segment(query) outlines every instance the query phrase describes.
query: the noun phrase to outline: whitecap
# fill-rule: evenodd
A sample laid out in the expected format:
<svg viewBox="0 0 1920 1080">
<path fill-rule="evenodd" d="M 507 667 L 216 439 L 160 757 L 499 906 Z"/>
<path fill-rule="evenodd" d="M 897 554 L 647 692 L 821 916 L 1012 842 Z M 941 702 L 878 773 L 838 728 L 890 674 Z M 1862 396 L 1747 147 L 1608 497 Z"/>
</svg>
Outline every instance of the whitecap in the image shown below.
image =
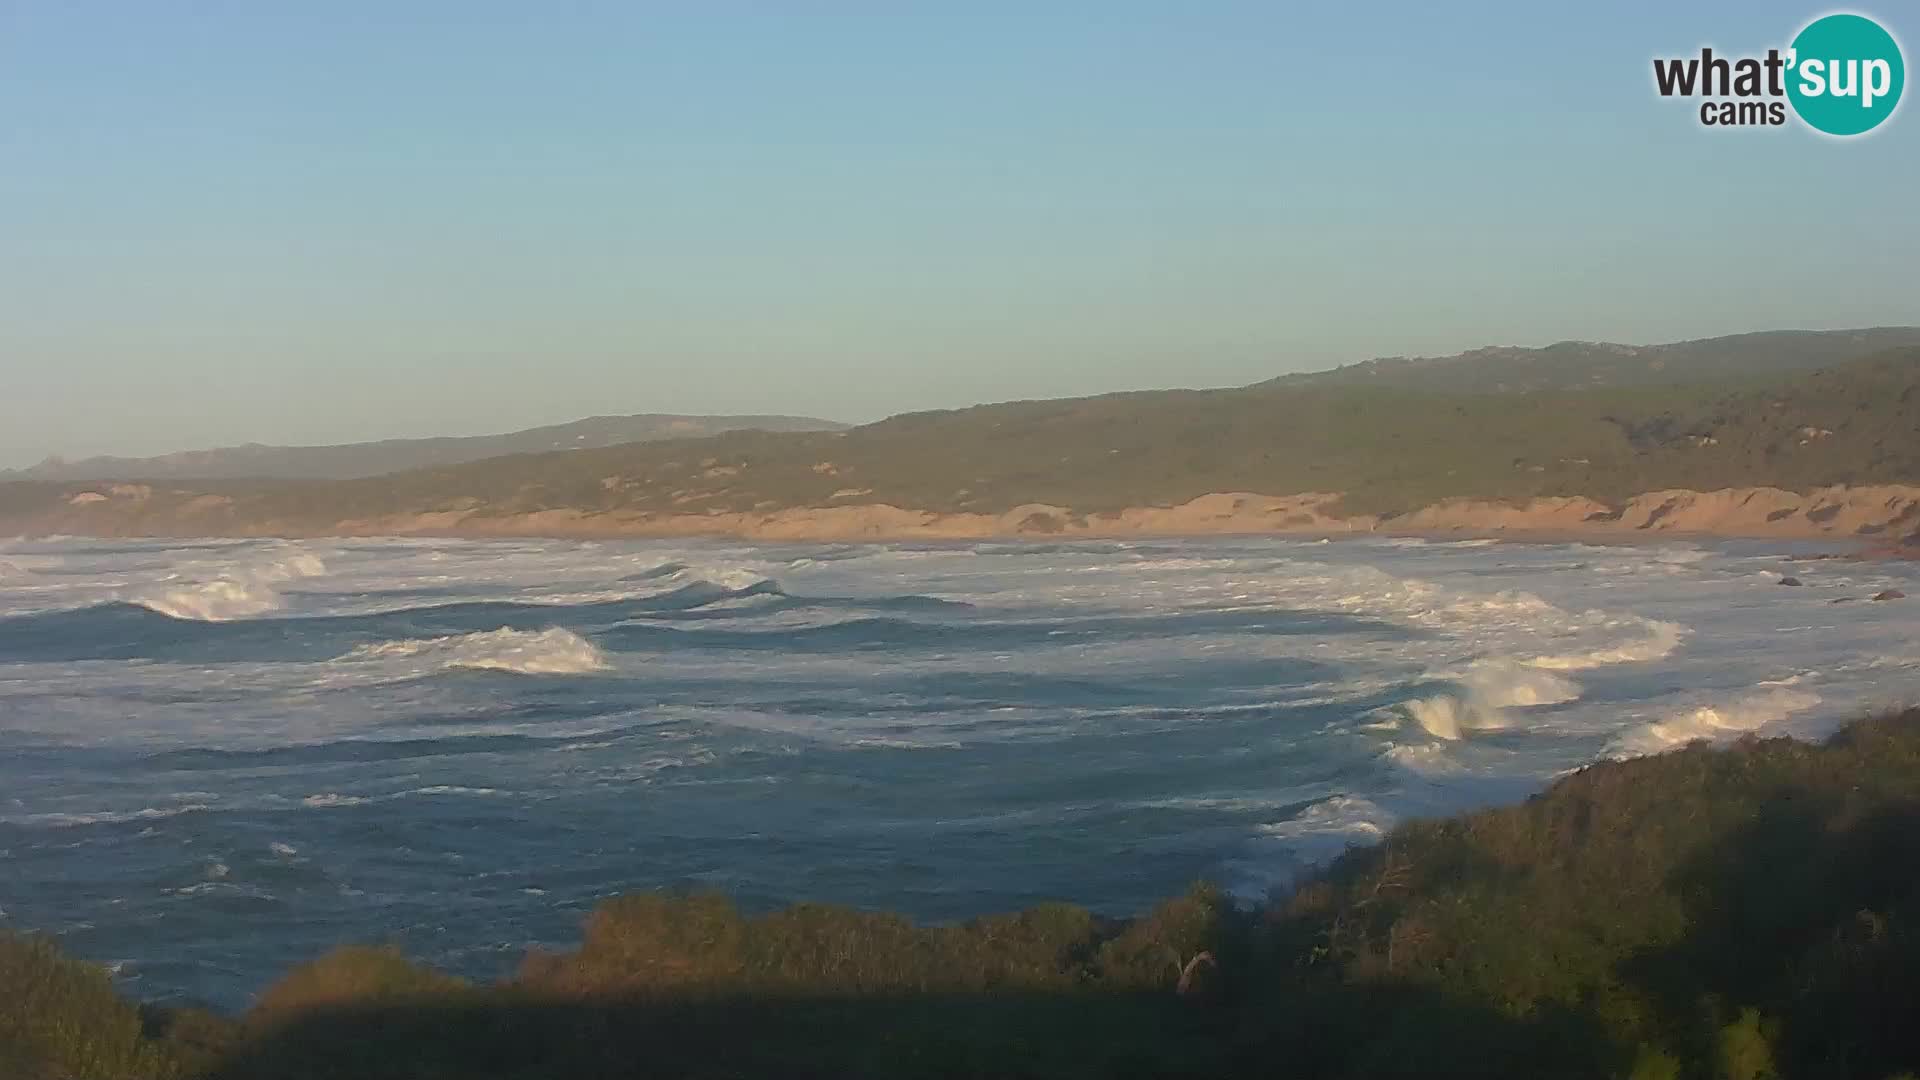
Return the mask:
<svg viewBox="0 0 1920 1080">
<path fill-rule="evenodd" d="M 721 566 L 697 564 L 690 564 L 682 567 L 671 575 L 672 579 L 685 585 L 705 583 L 730 591 L 738 591 L 773 582 L 767 575 L 743 566 Z"/>
<path fill-rule="evenodd" d="M 1586 651 L 1538 656 L 1525 661 L 1531 666 L 1549 670 L 1576 671 L 1617 664 L 1651 662 L 1665 659 L 1678 649 L 1689 629 L 1676 623 L 1630 616 L 1629 620 L 1637 623 L 1643 632 L 1637 638 Z"/>
<path fill-rule="evenodd" d="M 199 580 L 138 591 L 128 597 L 130 601 L 172 618 L 201 621 L 223 621 L 256 616 L 281 609 L 285 601 L 277 587 L 295 579 L 319 576 L 327 571 L 323 561 L 311 553 L 297 548 L 256 564 L 221 569 Z M 185 577 L 198 576 L 192 571 L 187 571 Z"/>
<path fill-rule="evenodd" d="M 1230 861 L 1229 891 L 1239 898 L 1257 900 L 1289 892 L 1304 876 L 1339 857 L 1352 847 L 1370 846 L 1382 840 L 1395 823 L 1396 816 L 1368 798 L 1341 793 L 1314 803 L 1289 819 L 1260 826 L 1248 856 Z"/>
<path fill-rule="evenodd" d="M 1389 762 L 1398 767 L 1423 778 L 1457 777 L 1466 771 L 1463 766 L 1450 755 L 1444 743 L 1428 743 L 1416 745 L 1403 745 L 1392 747 L 1384 756 Z"/>
<path fill-rule="evenodd" d="M 406 639 L 359 646 L 338 660 L 344 662 L 419 661 L 412 670 L 457 668 L 500 671 L 532 675 L 577 674 L 606 670 L 609 665 L 603 652 L 593 643 L 571 631 L 556 627 L 538 631 L 526 631 L 503 627 L 497 630 L 423 639 Z"/>
<path fill-rule="evenodd" d="M 857 737 L 849 741 L 846 745 L 863 748 L 918 750 L 929 749 L 952 750 L 962 749 L 962 743 L 950 740 L 928 741 L 881 736 Z"/>
<path fill-rule="evenodd" d="M 0 823 L 60 827 L 118 823 L 171 817 L 211 809 L 201 802 L 171 807 L 149 807 L 131 811 L 105 811 L 74 813 L 45 813 L 0 818 Z"/>
<path fill-rule="evenodd" d="M 1656 753 L 1702 740 L 1719 741 L 1756 731 L 1821 703 L 1821 697 L 1813 692 L 1794 688 L 1795 679 L 1766 684 L 1726 701 L 1702 704 L 1628 731 L 1615 738 L 1607 748 L 1608 757 L 1623 758 Z"/>
<path fill-rule="evenodd" d="M 1418 726 L 1435 737 L 1450 741 L 1462 738 L 1466 732 L 1503 729 L 1513 725 L 1509 710 L 1563 704 L 1578 700 L 1582 688 L 1571 679 L 1540 668 L 1503 659 L 1479 661 L 1454 678 L 1459 690 L 1404 702 L 1401 707 Z"/>
</svg>

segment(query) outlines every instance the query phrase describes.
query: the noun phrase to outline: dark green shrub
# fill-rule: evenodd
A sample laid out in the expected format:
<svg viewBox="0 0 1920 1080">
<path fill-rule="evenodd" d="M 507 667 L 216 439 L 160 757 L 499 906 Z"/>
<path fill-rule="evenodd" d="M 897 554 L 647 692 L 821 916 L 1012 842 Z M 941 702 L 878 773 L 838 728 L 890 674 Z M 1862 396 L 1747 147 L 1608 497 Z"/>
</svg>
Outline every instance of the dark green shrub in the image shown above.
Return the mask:
<svg viewBox="0 0 1920 1080">
<path fill-rule="evenodd" d="M 412 963 L 393 947 L 350 946 L 336 949 L 309 963 L 299 966 L 264 990 L 248 1018 L 254 1022 L 273 1022 L 285 1017 L 318 1010 L 377 1005 L 395 1005 L 418 1001 L 445 1001 L 469 990 L 465 982 Z"/>
<path fill-rule="evenodd" d="M 147 1037 L 140 1009 L 118 996 L 104 968 L 65 957 L 52 943 L 42 938 L 0 934 L 0 1075 L 13 1080 L 158 1080 L 184 1075 L 186 1065 L 168 1046 Z"/>
</svg>

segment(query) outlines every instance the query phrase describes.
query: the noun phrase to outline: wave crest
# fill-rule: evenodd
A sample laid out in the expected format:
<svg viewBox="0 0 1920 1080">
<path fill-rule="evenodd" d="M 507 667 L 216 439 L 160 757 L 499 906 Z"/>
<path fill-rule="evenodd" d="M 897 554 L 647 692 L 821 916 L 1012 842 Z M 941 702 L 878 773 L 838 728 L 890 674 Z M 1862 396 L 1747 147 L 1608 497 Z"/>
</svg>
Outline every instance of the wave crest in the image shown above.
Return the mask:
<svg viewBox="0 0 1920 1080">
<path fill-rule="evenodd" d="M 1820 703 L 1822 699 L 1814 693 L 1783 683 L 1769 684 L 1721 703 L 1701 705 L 1659 721 L 1633 729 L 1617 737 L 1607 748 L 1607 756 L 1618 758 L 1641 756 L 1681 747 L 1700 740 L 1717 741 L 1753 732 Z"/>
<path fill-rule="evenodd" d="M 1677 650 L 1688 629 L 1679 624 L 1634 616 L 1630 616 L 1644 631 L 1639 639 L 1582 652 L 1537 656 L 1525 662 L 1532 667 L 1549 670 L 1578 671 L 1615 664 L 1652 662 L 1664 659 Z"/>
<path fill-rule="evenodd" d="M 436 670 L 455 668 L 504 671 L 521 674 L 578 674 L 604 670 L 609 666 L 603 652 L 593 643 L 571 631 L 556 627 L 538 631 L 526 631 L 503 627 L 496 630 L 432 638 L 399 640 L 359 646 L 340 659 L 355 662 L 394 660 L 417 660 Z"/>
<path fill-rule="evenodd" d="M 325 564 L 316 556 L 304 550 L 294 550 L 258 565 L 230 568 L 208 579 L 171 587 L 141 592 L 129 597 L 129 601 L 172 618 L 201 621 L 225 621 L 256 616 L 281 609 L 285 601 L 276 587 L 296 579 L 318 576 L 326 572 Z"/>
<path fill-rule="evenodd" d="M 1490 660 L 1475 663 L 1456 679 L 1458 692 L 1405 701 L 1401 707 L 1426 733 L 1449 741 L 1461 739 L 1467 731 L 1496 730 L 1510 726 L 1509 709 L 1563 704 L 1579 699 L 1582 688 L 1572 680 L 1537 667 L 1508 660 Z"/>
</svg>

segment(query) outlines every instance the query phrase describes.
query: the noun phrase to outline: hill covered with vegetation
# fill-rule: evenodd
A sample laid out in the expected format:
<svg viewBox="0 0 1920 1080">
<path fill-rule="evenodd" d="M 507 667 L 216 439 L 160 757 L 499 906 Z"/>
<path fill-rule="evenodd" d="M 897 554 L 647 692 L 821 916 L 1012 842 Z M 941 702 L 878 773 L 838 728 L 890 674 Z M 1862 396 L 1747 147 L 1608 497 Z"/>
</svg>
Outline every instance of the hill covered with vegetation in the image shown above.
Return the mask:
<svg viewBox="0 0 1920 1080">
<path fill-rule="evenodd" d="M 1875 352 L 1920 345 L 1920 327 L 1886 327 L 1844 331 L 1768 331 L 1644 346 L 1566 340 L 1541 348 L 1493 346 L 1444 357 L 1382 358 L 1327 371 L 1280 377 L 1273 382 L 1285 385 L 1371 385 L 1461 393 L 1522 393 L 1697 382 L 1789 374 L 1842 363 Z"/>
<path fill-rule="evenodd" d="M 474 522 L 556 510 L 623 523 L 659 517 L 881 504 L 921 511 L 997 514 L 1038 502 L 1083 515 L 1181 503 L 1212 492 L 1339 493 L 1347 513 L 1399 514 L 1456 496 L 1504 500 L 1580 495 L 1611 503 L 1648 491 L 1763 486 L 1805 491 L 1821 486 L 1920 482 L 1920 345 L 1880 352 L 1814 371 L 1697 381 L 1530 391 L 1454 393 L 1385 381 L 1268 382 L 1238 389 L 1126 393 L 902 415 L 842 432 L 755 431 L 520 456 L 350 480 L 110 486 L 0 484 L 0 531 L 327 532 L 342 522 L 454 513 Z"/>
<path fill-rule="evenodd" d="M 888 1077 L 1360 1077 L 1894 1078 L 1920 1066 L 1920 754 L 1920 709 L 1854 723 L 1822 746 L 1772 738 L 1588 767 L 1522 805 L 1403 826 L 1375 847 L 1351 851 L 1291 896 L 1246 910 L 1202 886 L 1134 920 L 1106 920 L 1066 904 L 932 928 L 881 913 L 808 905 L 750 917 L 717 895 L 638 894 L 606 902 L 589 919 L 578 951 L 528 956 L 515 976 L 493 985 L 465 984 L 381 948 L 345 948 L 287 974 L 239 1018 L 137 1005 L 116 997 L 106 974 L 32 938 L 0 938 L 0 1073 L 29 1080 L 313 1078 Z"/>
</svg>

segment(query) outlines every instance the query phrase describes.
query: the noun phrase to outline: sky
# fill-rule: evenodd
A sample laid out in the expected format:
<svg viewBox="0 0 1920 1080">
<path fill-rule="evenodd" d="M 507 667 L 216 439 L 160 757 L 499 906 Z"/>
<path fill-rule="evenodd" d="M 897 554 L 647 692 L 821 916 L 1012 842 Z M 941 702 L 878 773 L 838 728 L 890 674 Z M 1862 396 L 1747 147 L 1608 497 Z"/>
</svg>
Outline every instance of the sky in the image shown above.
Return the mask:
<svg viewBox="0 0 1920 1080">
<path fill-rule="evenodd" d="M 305 443 L 499 431 L 611 412 L 785 412 L 861 422 L 900 411 L 1137 388 L 1232 385 L 1374 357 L 1581 338 L 1646 343 L 1753 330 L 1919 324 L 1920 120 L 1910 104 L 1872 136 L 1840 142 L 1800 129 L 1705 130 L 1691 105 L 1654 95 L 1651 58 L 1782 46 L 1823 7 L 1763 2 L 1578 4 L 1292 4 L 1102 0 L 822 3 L 333 0 L 307 3 L 0 0 L 0 468 L 58 455 L 143 454 L 244 442 Z M 1915 8 L 1863 8 L 1909 44 L 1920 39 Z"/>
</svg>

